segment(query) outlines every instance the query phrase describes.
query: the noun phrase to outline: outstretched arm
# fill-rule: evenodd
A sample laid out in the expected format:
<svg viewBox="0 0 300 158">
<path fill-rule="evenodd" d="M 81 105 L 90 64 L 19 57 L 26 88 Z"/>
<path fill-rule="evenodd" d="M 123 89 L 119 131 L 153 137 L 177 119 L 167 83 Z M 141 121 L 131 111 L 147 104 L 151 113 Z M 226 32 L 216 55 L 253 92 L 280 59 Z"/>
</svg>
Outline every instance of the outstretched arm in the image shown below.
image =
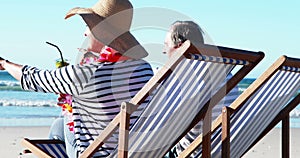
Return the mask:
<svg viewBox="0 0 300 158">
<path fill-rule="evenodd" d="M 7 73 L 10 73 L 15 79 L 20 80 L 21 80 L 22 72 L 22 70 L 21 72 L 23 66 L 9 61 L 4 59 L 1 56 L 0 58 L 0 70 L 5 70 L 9 72 Z"/>
</svg>

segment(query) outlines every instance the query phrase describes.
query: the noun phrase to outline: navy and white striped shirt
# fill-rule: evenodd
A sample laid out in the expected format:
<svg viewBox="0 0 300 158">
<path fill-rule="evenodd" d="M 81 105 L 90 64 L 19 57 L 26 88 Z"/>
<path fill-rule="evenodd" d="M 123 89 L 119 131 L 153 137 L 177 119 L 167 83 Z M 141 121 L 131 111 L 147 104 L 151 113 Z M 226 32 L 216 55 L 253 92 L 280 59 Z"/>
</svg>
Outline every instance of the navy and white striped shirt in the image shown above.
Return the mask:
<svg viewBox="0 0 300 158">
<path fill-rule="evenodd" d="M 103 130 L 115 116 L 119 113 L 121 103 L 125 101 L 129 101 L 144 85 L 153 75 L 153 72 L 150 64 L 143 60 L 127 60 L 114 63 L 109 62 L 101 63 L 95 63 L 81 66 L 79 65 L 71 65 L 50 71 L 46 70 L 40 70 L 34 67 L 24 66 L 22 70 L 23 74 L 21 80 L 22 89 L 40 92 L 49 92 L 56 93 L 71 94 L 73 99 L 72 105 L 73 107 L 73 113 L 74 127 L 77 150 L 83 152 L 86 148 Z M 118 141 L 118 136 L 115 132 L 112 137 L 107 140 L 98 153 L 103 156 L 107 156 L 116 148 Z M 139 106 L 138 110 L 131 115 L 130 123 L 133 124 L 144 108 L 149 100 L 147 98 L 144 103 Z"/>
</svg>

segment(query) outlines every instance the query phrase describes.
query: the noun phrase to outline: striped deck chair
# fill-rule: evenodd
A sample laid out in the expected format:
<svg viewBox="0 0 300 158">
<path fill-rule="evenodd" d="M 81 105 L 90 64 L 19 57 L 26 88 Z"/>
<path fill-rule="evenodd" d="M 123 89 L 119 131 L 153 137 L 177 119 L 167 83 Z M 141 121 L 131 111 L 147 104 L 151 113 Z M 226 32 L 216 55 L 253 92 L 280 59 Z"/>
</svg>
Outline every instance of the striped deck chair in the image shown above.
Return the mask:
<svg viewBox="0 0 300 158">
<path fill-rule="evenodd" d="M 120 157 L 163 157 L 170 148 L 175 145 L 181 135 L 184 136 L 184 132 L 189 131 L 187 129 L 197 114 L 201 111 L 212 108 L 217 103 L 251 71 L 261 60 L 265 55 L 261 52 L 254 52 L 229 48 L 204 45 L 200 48 L 193 47 L 187 40 L 171 58 L 146 84 L 129 102 L 124 102 L 121 106 L 121 111 L 111 122 L 107 127 L 79 157 L 92 157 L 105 142 L 109 137 L 114 136 L 119 126 L 118 134 L 119 140 L 118 147 L 115 152 L 111 153 L 111 157 L 117 156 Z M 143 113 L 133 127 L 129 130 L 129 115 L 150 95 L 152 99 Z M 231 79 L 224 84 L 226 77 L 234 69 L 238 69 Z"/>
<path fill-rule="evenodd" d="M 211 131 L 213 133 L 209 142 L 211 145 L 211 149 L 209 152 L 205 152 L 203 147 L 201 153 L 200 151 L 198 157 L 241 157 L 249 150 L 280 121 L 282 120 L 283 139 L 283 157 L 289 157 L 289 112 L 300 103 L 300 98 L 299 94 L 300 86 L 300 59 L 291 58 L 284 56 L 282 56 L 266 71 L 254 82 L 228 107 L 224 107 L 222 113 L 213 124 Z M 201 146 L 204 141 L 201 134 L 179 157 L 188 157 L 197 147 Z"/>
<path fill-rule="evenodd" d="M 30 149 L 29 151 L 39 157 L 48 158 L 52 157 L 59 158 L 66 158 L 68 157 L 66 153 L 65 144 L 63 141 L 57 140 L 42 139 L 40 140 L 31 140 L 26 138 L 22 140 L 22 145 L 26 146 L 29 150 Z M 25 153 L 28 152 L 28 151 L 25 151 Z"/>
</svg>

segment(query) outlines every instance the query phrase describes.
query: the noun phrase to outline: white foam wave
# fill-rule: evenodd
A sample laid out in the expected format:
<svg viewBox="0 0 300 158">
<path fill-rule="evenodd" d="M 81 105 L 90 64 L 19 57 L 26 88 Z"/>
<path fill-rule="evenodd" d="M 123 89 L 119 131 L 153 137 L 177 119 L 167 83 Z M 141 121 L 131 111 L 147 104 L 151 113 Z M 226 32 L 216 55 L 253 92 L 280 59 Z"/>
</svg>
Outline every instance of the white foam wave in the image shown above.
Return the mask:
<svg viewBox="0 0 300 158">
<path fill-rule="evenodd" d="M 20 86 L 20 83 L 17 81 L 0 81 L 0 86 L 7 86 L 11 87 L 16 86 Z"/>
<path fill-rule="evenodd" d="M 57 106 L 56 102 L 52 100 L 38 100 L 34 101 L 24 100 L 0 100 L 0 106 L 21 106 L 38 107 L 52 107 Z"/>
<path fill-rule="evenodd" d="M 300 109 L 295 109 L 290 112 L 290 117 L 293 118 L 300 118 Z"/>
</svg>

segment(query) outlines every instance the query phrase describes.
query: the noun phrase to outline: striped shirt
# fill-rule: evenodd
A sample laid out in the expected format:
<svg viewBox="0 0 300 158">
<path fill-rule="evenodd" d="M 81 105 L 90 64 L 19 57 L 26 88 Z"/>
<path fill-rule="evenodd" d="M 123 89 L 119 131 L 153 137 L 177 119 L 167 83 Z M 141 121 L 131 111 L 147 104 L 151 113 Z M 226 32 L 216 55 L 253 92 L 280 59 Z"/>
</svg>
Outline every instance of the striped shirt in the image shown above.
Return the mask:
<svg viewBox="0 0 300 158">
<path fill-rule="evenodd" d="M 176 149 L 176 153 L 178 154 L 185 150 L 201 133 L 202 135 L 202 130 L 203 122 L 201 121 L 193 127 L 177 144 L 175 148 Z M 238 86 L 236 86 L 212 109 L 212 121 L 214 121 L 222 112 L 222 108 L 225 106 L 229 106 L 239 95 Z M 197 150 L 193 153 L 192 153 L 190 157 L 195 157 L 196 153 L 197 154 L 199 150 L 195 149 Z M 229 80 L 232 76 L 230 73 L 225 80 Z"/>
<path fill-rule="evenodd" d="M 79 152 L 83 152 L 106 127 L 113 118 L 119 113 L 121 103 L 125 101 L 129 101 L 144 85 L 153 75 L 153 72 L 150 64 L 143 60 L 127 60 L 114 63 L 109 62 L 101 63 L 94 63 L 86 65 L 71 65 L 50 71 L 46 70 L 40 70 L 34 67 L 24 66 L 22 70 L 23 74 L 21 80 L 21 85 L 24 90 L 29 90 L 38 92 L 72 94 L 72 99 L 74 128 L 76 141 L 76 147 Z M 118 141 L 118 137 L 117 133 L 114 133 L 111 138 L 109 138 L 96 154 L 102 156 L 107 156 L 116 148 Z M 137 111 L 132 114 L 130 120 L 130 126 L 134 123 L 150 99 L 146 99 L 139 107 Z"/>
</svg>

